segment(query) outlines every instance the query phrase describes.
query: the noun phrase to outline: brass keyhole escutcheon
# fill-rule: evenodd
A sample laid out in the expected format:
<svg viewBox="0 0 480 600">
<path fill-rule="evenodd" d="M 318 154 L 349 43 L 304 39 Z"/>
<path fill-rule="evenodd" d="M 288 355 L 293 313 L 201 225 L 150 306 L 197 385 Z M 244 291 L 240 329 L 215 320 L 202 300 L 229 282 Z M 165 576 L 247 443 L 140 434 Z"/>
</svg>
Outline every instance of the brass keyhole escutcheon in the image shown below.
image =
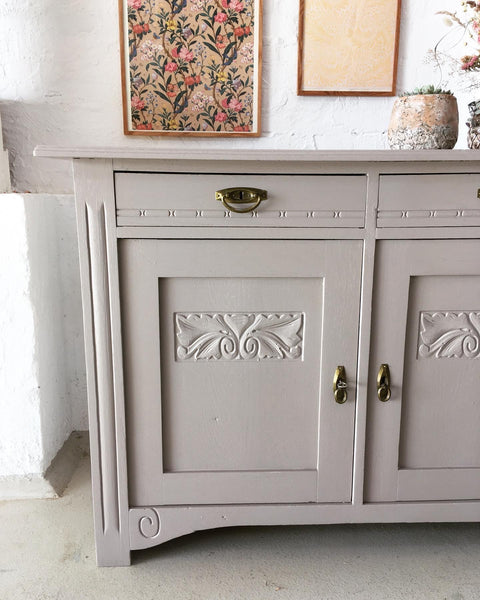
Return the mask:
<svg viewBox="0 0 480 600">
<path fill-rule="evenodd" d="M 336 403 L 340 404 L 344 404 L 347 400 L 348 396 L 347 387 L 348 387 L 346 377 L 345 368 L 342 364 L 342 366 L 338 366 L 335 372 L 333 383 L 334 398 Z"/>
<path fill-rule="evenodd" d="M 386 402 L 390 399 L 391 395 L 390 378 L 390 372 L 388 364 L 382 364 L 378 372 L 377 377 L 377 393 L 378 399 L 382 402 Z"/>
</svg>

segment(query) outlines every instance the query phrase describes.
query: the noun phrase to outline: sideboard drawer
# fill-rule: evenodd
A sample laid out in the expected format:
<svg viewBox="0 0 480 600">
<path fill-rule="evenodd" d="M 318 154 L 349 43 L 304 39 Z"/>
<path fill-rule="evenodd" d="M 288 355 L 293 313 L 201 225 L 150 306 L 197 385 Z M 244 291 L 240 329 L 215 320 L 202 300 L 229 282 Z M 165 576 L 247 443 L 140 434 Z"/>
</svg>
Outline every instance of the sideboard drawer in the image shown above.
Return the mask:
<svg viewBox="0 0 480 600">
<path fill-rule="evenodd" d="M 335 175 L 284 175 L 228 174 L 224 175 L 165 173 L 137 173 L 115 172 L 117 226 L 217 226 L 240 227 L 335 227 L 364 228 L 367 179 L 364 175 L 343 176 Z M 269 197 L 262 202 L 256 210 L 243 214 L 238 214 L 227 209 L 215 197 L 215 191 L 234 187 L 248 187 L 265 189 Z"/>
<path fill-rule="evenodd" d="M 377 222 L 377 227 L 433 227 L 456 226 L 480 226 L 480 200 L 477 195 L 480 187 L 480 174 L 417 174 L 415 175 L 384 175 L 380 177 L 379 198 Z"/>
</svg>

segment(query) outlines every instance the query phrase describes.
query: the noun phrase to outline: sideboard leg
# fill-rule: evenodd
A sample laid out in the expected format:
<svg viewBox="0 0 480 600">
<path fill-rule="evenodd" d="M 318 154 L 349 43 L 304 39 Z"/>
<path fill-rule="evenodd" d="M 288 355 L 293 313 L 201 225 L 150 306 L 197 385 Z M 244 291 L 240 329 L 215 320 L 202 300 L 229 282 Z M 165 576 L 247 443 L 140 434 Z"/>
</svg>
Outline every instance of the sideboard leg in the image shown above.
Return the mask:
<svg viewBox="0 0 480 600">
<path fill-rule="evenodd" d="M 98 566 L 118 566 L 130 564 L 130 548 L 128 526 L 125 417 L 123 384 L 118 269 L 114 200 L 113 175 L 111 160 L 75 160 L 74 166 L 77 221 L 79 240 L 87 378 L 92 476 L 92 488 L 97 559 Z"/>
<path fill-rule="evenodd" d="M 115 567 L 130 566 L 131 562 L 129 549 L 125 549 L 122 544 L 117 543 L 112 539 L 105 539 L 99 541 L 97 537 L 96 550 L 96 563 L 98 567 Z"/>
</svg>

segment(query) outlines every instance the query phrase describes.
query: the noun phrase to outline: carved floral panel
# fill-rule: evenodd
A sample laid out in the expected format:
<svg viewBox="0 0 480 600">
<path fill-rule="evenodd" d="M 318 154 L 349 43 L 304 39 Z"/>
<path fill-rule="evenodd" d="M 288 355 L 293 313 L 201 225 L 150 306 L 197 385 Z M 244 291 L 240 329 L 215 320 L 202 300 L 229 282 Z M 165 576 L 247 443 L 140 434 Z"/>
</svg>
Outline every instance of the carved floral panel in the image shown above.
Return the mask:
<svg viewBox="0 0 480 600">
<path fill-rule="evenodd" d="M 419 357 L 430 358 L 478 358 L 480 354 L 480 312 L 474 311 L 447 311 L 443 312 L 420 312 L 420 330 L 418 348 Z"/>
<path fill-rule="evenodd" d="M 175 313 L 176 359 L 181 361 L 190 360 L 246 360 L 285 359 L 290 360 L 301 359 L 303 354 L 304 326 L 304 313 Z"/>
</svg>

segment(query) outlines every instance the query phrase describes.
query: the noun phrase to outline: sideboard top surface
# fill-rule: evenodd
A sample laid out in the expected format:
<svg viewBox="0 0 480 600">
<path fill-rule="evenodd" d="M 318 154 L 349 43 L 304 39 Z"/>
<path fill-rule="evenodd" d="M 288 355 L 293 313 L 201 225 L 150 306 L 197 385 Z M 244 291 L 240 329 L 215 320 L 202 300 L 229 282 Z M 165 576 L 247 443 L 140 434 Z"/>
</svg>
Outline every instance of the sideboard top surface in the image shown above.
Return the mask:
<svg viewBox="0 0 480 600">
<path fill-rule="evenodd" d="M 220 148 L 212 149 L 169 149 L 153 147 L 62 147 L 39 145 L 34 150 L 34 157 L 78 159 L 83 158 L 141 160 L 169 160 L 173 159 L 215 161 L 241 161 L 246 162 L 271 161 L 330 162 L 379 162 L 480 162 L 480 150 L 374 150 L 305 150 L 245 149 Z"/>
</svg>

